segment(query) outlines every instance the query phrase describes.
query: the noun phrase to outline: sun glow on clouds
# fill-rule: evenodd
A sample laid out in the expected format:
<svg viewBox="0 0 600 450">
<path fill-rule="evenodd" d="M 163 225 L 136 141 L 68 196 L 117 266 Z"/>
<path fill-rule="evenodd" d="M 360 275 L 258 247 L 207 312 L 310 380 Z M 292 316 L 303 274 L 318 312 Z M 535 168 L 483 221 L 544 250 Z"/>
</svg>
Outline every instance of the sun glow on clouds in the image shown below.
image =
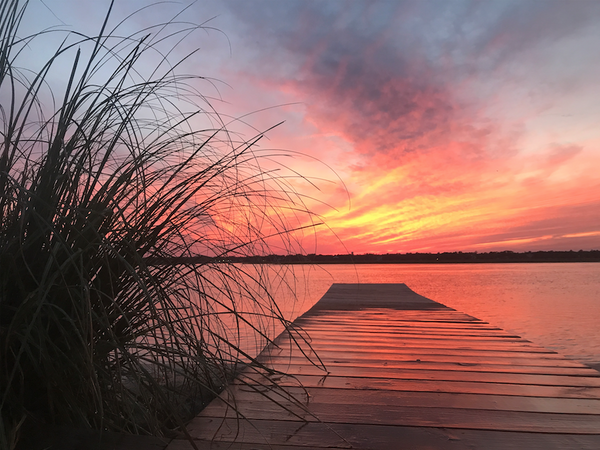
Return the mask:
<svg viewBox="0 0 600 450">
<path fill-rule="evenodd" d="M 293 135 L 309 128 L 318 143 L 320 136 L 335 136 L 344 148 L 333 144 L 314 152 L 333 166 L 344 180 L 351 196 L 351 207 L 323 213 L 325 220 L 352 252 L 599 248 L 600 210 L 599 132 L 595 122 L 600 116 L 600 90 L 596 87 L 600 34 L 592 25 L 600 16 L 600 6 L 588 3 L 568 6 L 560 2 L 491 2 L 475 4 L 456 1 L 441 4 L 430 2 L 384 2 L 343 4 L 333 1 L 322 7 L 314 3 L 290 2 L 284 6 L 262 3 L 278 21 L 266 23 L 259 14 L 243 8 L 237 12 L 243 33 L 251 34 L 265 50 L 258 53 L 259 60 L 270 62 L 269 71 L 253 71 L 253 76 L 303 102 L 304 118 L 298 130 L 290 130 L 289 143 L 294 143 Z M 332 236 L 321 233 L 319 252 L 343 251 Z M 328 203 L 344 205 L 343 194 L 327 191 Z"/>
<path fill-rule="evenodd" d="M 320 253 L 496 250 L 577 249 L 600 248 L 600 91 L 597 81 L 600 67 L 600 2 L 510 0 L 475 2 L 455 0 L 440 2 L 430 1 L 320 2 L 259 0 L 251 2 L 229 1 L 205 2 L 186 11 L 198 23 L 216 15 L 210 25 L 225 31 L 227 38 L 208 32 L 198 57 L 188 62 L 189 70 L 225 81 L 213 95 L 225 101 L 214 106 L 233 117 L 265 108 L 271 108 L 243 118 L 245 137 L 286 120 L 261 141 L 258 149 L 288 149 L 305 153 L 306 157 L 288 155 L 280 161 L 308 178 L 288 178 L 289 184 L 307 195 L 303 200 L 329 224 L 317 233 L 318 248 L 306 248 Z"/>
</svg>

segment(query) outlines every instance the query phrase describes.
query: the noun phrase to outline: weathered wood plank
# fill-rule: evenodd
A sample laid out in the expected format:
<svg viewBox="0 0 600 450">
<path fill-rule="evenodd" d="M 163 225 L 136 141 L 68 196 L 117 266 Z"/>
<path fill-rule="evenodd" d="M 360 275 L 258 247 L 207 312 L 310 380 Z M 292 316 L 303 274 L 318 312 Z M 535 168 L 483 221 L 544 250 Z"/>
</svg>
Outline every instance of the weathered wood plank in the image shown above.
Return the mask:
<svg viewBox="0 0 600 450">
<path fill-rule="evenodd" d="M 316 353 L 306 353 L 314 361 L 318 361 L 317 356 L 323 361 L 328 360 L 338 361 L 350 359 L 354 361 L 365 363 L 369 361 L 378 361 L 373 363 L 374 367 L 379 362 L 391 364 L 396 364 L 395 367 L 436 369 L 441 370 L 451 370 L 458 368 L 478 367 L 474 370 L 481 370 L 520 373 L 537 373 L 564 374 L 588 376 L 597 376 L 592 369 L 582 364 L 565 360 L 559 362 L 541 358 L 519 358 L 484 356 L 441 355 L 415 351 L 399 354 L 384 352 L 322 350 L 318 349 Z M 265 355 L 264 361 L 274 361 L 273 357 L 279 357 L 278 361 L 284 362 L 292 356 L 283 352 L 274 356 L 267 360 Z M 301 356 L 300 352 L 295 352 L 293 356 Z"/>
<path fill-rule="evenodd" d="M 317 450 L 329 450 L 333 448 L 339 448 L 341 447 L 336 447 L 313 445 L 307 446 L 291 445 L 262 444 L 266 447 L 259 447 L 257 443 L 224 442 L 222 441 L 202 440 L 198 439 L 194 441 L 196 448 L 195 448 L 186 440 L 179 439 L 175 440 L 169 445 L 168 450 L 194 450 L 199 449 L 203 450 L 207 449 L 214 450 L 262 450 L 263 448 L 266 450 L 306 450 L 307 448 Z"/>
<path fill-rule="evenodd" d="M 368 352 L 366 346 L 361 346 L 359 351 L 353 351 L 356 353 L 363 354 L 368 353 L 363 357 L 368 357 L 368 354 L 381 355 L 412 355 L 416 354 L 425 355 L 456 356 L 494 358 L 512 358 L 521 359 L 544 360 L 552 361 L 559 365 L 561 361 L 565 361 L 565 358 L 558 354 L 553 352 L 491 350 L 485 349 L 460 349 L 428 347 L 402 347 L 389 352 L 382 351 L 376 352 Z M 295 347 L 290 349 L 290 345 L 284 345 L 278 348 L 272 348 L 268 351 L 263 352 L 261 358 L 266 358 L 279 356 L 292 357 L 305 355 L 303 354 L 312 352 L 306 344 L 303 348 L 304 353 Z M 335 347 L 327 351 L 332 353 L 336 353 L 332 359 L 345 359 L 340 357 L 346 353 L 340 353 Z M 577 367 L 581 367 L 584 365 L 575 361 L 570 366 Z M 370 359 L 382 360 L 386 358 L 375 357 Z M 319 356 L 324 356 L 323 350 L 320 350 Z"/>
<path fill-rule="evenodd" d="M 191 424 L 191 435 L 204 441 L 198 441 L 206 443 L 218 441 L 228 442 L 241 441 L 263 445 L 266 450 L 269 444 L 282 445 L 294 445 L 306 448 L 328 448 L 394 450 L 404 449 L 453 450 L 480 449 L 507 450 L 597 450 L 600 446 L 600 435 L 552 434 L 479 430 L 450 429 L 354 424 L 304 423 L 268 420 L 239 421 L 235 419 L 219 419 L 198 417 Z M 166 450 L 181 450 L 170 447 Z"/>
<path fill-rule="evenodd" d="M 307 317 L 294 321 L 294 325 L 299 328 L 307 326 L 324 329 L 338 329 L 342 328 L 347 329 L 377 330 L 381 331 L 398 330 L 453 330 L 505 332 L 502 328 L 486 323 L 472 322 L 464 324 L 460 323 L 434 322 L 436 321 L 425 322 L 409 320 L 408 318 L 401 319 L 400 317 L 384 320 L 380 319 L 366 320 L 349 319 L 339 320 L 327 319 L 325 315 L 321 318 Z"/>
<path fill-rule="evenodd" d="M 248 450 L 304 450 L 308 449 L 321 450 L 327 450 L 339 448 L 351 448 L 349 447 L 343 447 L 321 446 L 317 444 L 307 445 L 291 445 L 283 444 L 279 445 L 270 443 L 269 444 L 265 444 L 234 442 L 220 441 L 204 440 L 200 439 L 194 440 L 196 447 L 193 447 L 188 441 L 179 439 L 169 445 L 168 450 Z"/>
<path fill-rule="evenodd" d="M 311 348 L 317 351 L 338 351 L 341 355 L 347 351 L 357 353 L 361 353 L 370 348 L 373 353 L 392 353 L 398 350 L 407 349 L 417 349 L 421 348 L 426 349 L 463 350 L 475 350 L 509 352 L 544 353 L 551 353 L 527 344 L 523 344 L 507 345 L 503 343 L 493 343 L 485 344 L 475 343 L 442 341 L 434 342 L 424 340 L 418 341 L 408 341 L 403 343 L 393 344 L 374 344 L 370 346 L 368 343 L 358 343 L 354 345 L 342 342 L 324 342 L 314 341 L 310 342 L 298 341 L 297 342 L 280 340 L 275 344 L 283 350 L 287 348 L 294 348 L 299 344 L 304 346 L 304 348 Z M 582 366 L 582 364 L 573 361 L 571 365 L 577 365 Z"/>
<path fill-rule="evenodd" d="M 378 367 L 336 364 L 327 366 L 327 372 L 321 368 L 304 363 L 288 364 L 283 362 L 276 364 L 269 364 L 269 368 L 293 375 L 311 375 L 324 376 L 329 372 L 329 376 L 350 376 L 368 378 L 414 379 L 425 380 L 452 381 L 464 381 L 502 383 L 559 386 L 600 387 L 600 376 L 593 377 L 558 375 L 553 375 L 546 372 L 534 374 L 492 371 L 470 370 L 451 370 L 401 369 L 390 367 Z M 477 367 L 470 367 L 467 369 L 477 369 Z"/>
<path fill-rule="evenodd" d="M 219 419 L 199 417 L 192 421 L 190 428 L 191 435 L 203 443 L 209 444 L 217 441 L 254 443 L 261 449 L 268 449 L 270 445 L 281 445 L 300 446 L 306 448 L 376 449 L 385 450 L 412 449 L 425 448 L 429 449 L 464 450 L 471 448 L 458 440 L 449 440 L 448 433 L 444 430 L 409 427 L 389 427 L 385 426 L 313 423 L 300 424 L 296 422 L 254 420 L 246 421 L 239 421 L 235 419 Z M 170 447 L 166 450 L 179 450 L 181 447 Z M 202 445 L 202 449 L 211 447 Z"/>
<path fill-rule="evenodd" d="M 453 329 L 433 328 L 385 328 L 377 329 L 368 326 L 360 327 L 340 327 L 340 329 L 333 327 L 319 327 L 311 326 L 306 329 L 303 335 L 311 336 L 313 340 L 331 337 L 336 338 L 344 337 L 350 339 L 373 339 L 380 340 L 401 339 L 405 337 L 417 336 L 418 337 L 424 336 L 439 337 L 437 336 L 460 338 L 466 337 L 477 338 L 510 338 L 514 340 L 522 339 L 520 336 L 508 333 L 504 331 L 488 330 Z"/>
<path fill-rule="evenodd" d="M 385 334 L 381 333 L 375 334 L 370 334 L 360 333 L 352 334 L 342 331 L 336 334 L 335 330 L 328 332 L 316 331 L 309 328 L 308 335 L 312 341 L 319 342 L 324 340 L 334 343 L 340 342 L 351 343 L 372 342 L 375 344 L 397 345 L 403 342 L 421 341 L 434 342 L 440 341 L 451 342 L 480 343 L 484 345 L 488 343 L 499 343 L 512 345 L 526 343 L 532 344 L 518 336 L 512 335 L 455 334 L 445 333 L 405 333 Z M 291 335 L 295 337 L 306 335 Z"/>
<path fill-rule="evenodd" d="M 354 320 L 346 319 L 342 321 L 336 320 L 329 320 L 324 317 L 321 319 L 308 317 L 294 321 L 294 325 L 298 328 L 302 328 L 306 326 L 334 329 L 343 329 L 352 327 L 379 330 L 385 330 L 396 329 L 400 330 L 404 329 L 408 330 L 413 329 L 434 330 L 438 329 L 443 330 L 460 330 L 503 331 L 501 328 L 482 322 L 457 323 L 429 321 L 417 321 L 406 318 L 402 320 L 398 317 L 393 320 L 389 319 L 384 321 L 375 319 L 371 320 Z"/>
<path fill-rule="evenodd" d="M 400 320 L 406 320 L 414 317 L 420 320 L 430 317 L 462 317 L 471 322 L 486 323 L 485 321 L 460 311 L 455 310 L 451 308 L 443 307 L 436 309 L 427 309 L 427 314 L 423 314 L 423 309 L 417 307 L 410 309 L 397 309 L 392 307 L 372 308 L 353 309 L 347 304 L 342 304 L 343 309 L 314 311 L 310 310 L 298 319 L 300 321 L 306 319 L 324 319 L 328 320 L 340 318 L 354 320 L 361 320 L 365 318 L 379 320 L 383 322 L 397 318 Z"/>
<path fill-rule="evenodd" d="M 342 318 L 335 318 L 336 324 L 342 326 L 344 323 L 351 324 L 363 323 L 361 324 L 376 323 L 383 325 L 393 326 L 397 323 L 419 323 L 423 325 L 432 326 L 435 324 L 450 326 L 454 324 L 458 326 L 490 325 L 488 323 L 464 314 L 446 314 L 432 314 L 426 315 L 422 314 L 413 314 L 405 316 L 403 319 L 391 317 L 384 319 L 378 319 L 377 317 L 371 316 L 341 320 Z M 299 320 L 296 322 L 301 326 L 309 321 Z M 311 317 L 309 322 L 314 323 L 320 318 L 314 318 Z M 332 320 L 328 318 L 323 320 L 323 323 Z"/>
<path fill-rule="evenodd" d="M 550 351 L 525 340 L 513 339 L 481 338 L 452 338 L 420 336 L 408 336 L 402 339 L 376 340 L 371 344 L 379 348 L 397 348 L 415 346 L 437 347 L 442 348 L 452 348 L 493 349 L 517 350 L 534 351 L 545 353 Z M 341 346 L 352 347 L 361 343 L 370 344 L 366 339 L 361 341 L 360 340 L 348 341 L 341 338 L 322 341 L 318 340 L 318 335 L 312 336 L 309 342 L 316 346 Z M 285 345 L 290 343 L 290 336 L 283 336 L 279 339 L 275 340 L 275 345 Z M 301 342 L 307 340 L 301 337 L 295 339 Z"/>
<path fill-rule="evenodd" d="M 309 404 L 309 408 L 292 407 L 287 410 L 271 402 L 258 402 L 244 401 L 236 404 L 236 410 L 217 402 L 212 402 L 203 416 L 239 418 L 254 420 L 270 420 L 277 416 L 277 420 L 290 421 L 304 420 L 308 422 L 314 422 L 400 426 L 455 428 L 546 433 L 598 434 L 598 421 L 596 416 L 587 414 L 566 414 L 492 410 L 445 408 L 434 405 L 427 407 L 409 407 L 390 404 L 382 405 L 373 405 L 361 403 L 353 404 L 339 404 L 321 403 Z"/>
<path fill-rule="evenodd" d="M 268 403 L 274 400 L 282 404 L 290 405 L 299 403 L 310 408 L 313 404 L 320 403 L 333 405 L 338 404 L 348 404 L 391 405 L 416 407 L 426 405 L 436 405 L 434 407 L 488 410 L 518 411 L 527 412 L 581 414 L 589 414 L 596 415 L 600 414 L 600 399 L 588 399 L 508 396 L 489 394 L 476 394 L 433 392 L 398 392 L 386 390 L 371 390 L 366 397 L 364 392 L 347 389 L 334 389 L 319 387 L 289 388 L 285 390 L 266 390 L 256 391 L 249 386 L 235 385 L 230 387 L 222 396 L 232 404 L 250 401 Z"/>
<path fill-rule="evenodd" d="M 428 392 L 465 393 L 500 395 L 510 395 L 536 397 L 575 398 L 584 398 L 600 399 L 600 388 L 592 387 L 581 387 L 530 385 L 499 383 L 485 383 L 462 381 L 414 380 L 401 380 L 390 378 L 376 378 L 306 375 L 284 376 L 275 374 L 271 379 L 263 377 L 259 374 L 246 375 L 240 376 L 238 383 L 254 385 L 269 386 L 275 382 L 284 387 L 291 386 L 322 387 L 342 389 L 353 389 L 365 391 L 376 390 Z"/>
<path fill-rule="evenodd" d="M 304 321 L 331 323 L 331 322 L 350 323 L 354 322 L 377 323 L 388 325 L 393 324 L 397 321 L 401 323 L 414 321 L 415 322 L 437 322 L 438 318 L 442 322 L 465 322 L 464 326 L 485 325 L 489 326 L 491 325 L 487 322 L 462 312 L 449 309 L 441 310 L 428 310 L 426 315 L 421 309 L 397 311 L 390 309 L 367 309 L 369 310 L 356 311 L 352 310 L 344 311 L 322 311 L 317 314 L 311 314 L 310 311 L 295 321 L 302 324 Z"/>
<path fill-rule="evenodd" d="M 566 359 L 557 353 L 552 351 L 541 352 L 537 351 L 510 351 L 483 349 L 460 349 L 429 347 L 400 347 L 389 353 L 390 355 L 400 354 L 429 354 L 433 355 L 487 357 L 500 358 L 517 358 L 521 359 L 525 358 L 538 360 L 540 359 L 551 360 L 558 364 L 562 361 L 571 362 L 570 366 L 582 367 L 583 365 L 575 361 L 564 360 Z M 262 353 L 264 357 L 286 355 L 291 356 L 304 354 L 294 345 L 290 351 L 291 344 L 284 344 L 279 348 L 272 348 Z M 354 346 L 363 349 L 357 353 L 374 353 L 372 352 L 367 352 L 365 347 L 369 344 L 366 344 L 360 347 Z M 338 350 L 335 359 L 338 359 L 346 353 L 344 351 L 341 356 Z M 385 355 L 387 352 L 376 352 L 377 355 Z M 318 354 L 322 357 L 322 352 Z M 329 351 L 337 351 L 333 349 Z"/>
</svg>

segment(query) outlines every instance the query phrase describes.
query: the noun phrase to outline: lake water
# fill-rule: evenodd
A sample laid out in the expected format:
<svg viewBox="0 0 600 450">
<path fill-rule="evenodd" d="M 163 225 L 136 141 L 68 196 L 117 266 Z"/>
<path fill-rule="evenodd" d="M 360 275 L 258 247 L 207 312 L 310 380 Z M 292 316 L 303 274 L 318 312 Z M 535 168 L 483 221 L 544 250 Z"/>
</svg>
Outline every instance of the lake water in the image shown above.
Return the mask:
<svg viewBox="0 0 600 450">
<path fill-rule="evenodd" d="M 299 298 L 295 301 L 282 291 L 277 294 L 286 315 L 291 319 L 304 312 L 320 299 L 332 283 L 404 283 L 417 293 L 448 306 L 469 314 L 569 357 L 591 365 L 600 365 L 600 263 L 551 263 L 547 264 L 477 264 L 427 265 L 397 264 L 389 265 L 341 265 L 272 267 L 276 271 L 282 271 Z"/>
</svg>

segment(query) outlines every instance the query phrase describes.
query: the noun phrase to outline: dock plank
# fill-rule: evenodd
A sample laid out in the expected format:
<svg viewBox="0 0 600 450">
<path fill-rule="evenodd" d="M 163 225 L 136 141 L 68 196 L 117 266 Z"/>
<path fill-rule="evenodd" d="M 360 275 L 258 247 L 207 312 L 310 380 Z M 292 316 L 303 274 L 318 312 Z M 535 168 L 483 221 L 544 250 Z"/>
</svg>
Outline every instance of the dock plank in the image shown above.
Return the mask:
<svg viewBox="0 0 600 450">
<path fill-rule="evenodd" d="M 363 378 L 408 379 L 449 381 L 467 381 L 478 382 L 561 386 L 600 387 L 600 377 L 596 376 L 592 377 L 561 375 L 555 375 L 546 373 L 538 374 L 473 370 L 446 370 L 404 369 L 393 367 L 374 367 L 367 365 L 362 366 L 354 365 L 337 364 L 328 366 L 334 374 L 328 376 L 349 376 Z M 279 371 L 293 373 L 297 375 L 310 375 L 323 376 L 327 374 L 323 369 L 313 365 L 301 364 L 276 364 L 270 363 L 269 367 Z"/>
<path fill-rule="evenodd" d="M 425 407 L 409 407 L 393 405 L 374 405 L 361 403 L 347 404 L 316 403 L 311 405 L 308 411 L 294 406 L 287 410 L 271 402 L 260 402 L 246 401 L 238 403 L 236 411 L 225 405 L 211 405 L 205 416 L 267 420 L 277 417 L 280 421 L 295 421 L 299 419 L 311 422 L 382 425 L 394 426 L 439 427 L 450 428 L 549 433 L 597 434 L 597 416 L 588 414 L 571 414 L 513 411 L 452 408 L 446 408 L 437 406 Z"/>
<path fill-rule="evenodd" d="M 595 376 L 594 370 L 582 364 L 565 360 L 555 360 L 542 358 L 498 357 L 494 355 L 486 356 L 468 356 L 462 357 L 456 354 L 450 355 L 426 353 L 417 348 L 411 351 L 398 354 L 387 352 L 381 352 L 330 350 L 318 349 L 316 353 L 306 353 L 315 359 L 318 355 L 321 361 L 337 360 L 344 358 L 363 363 L 370 361 L 376 365 L 380 362 L 408 368 L 421 368 L 425 369 L 436 368 L 443 370 L 452 370 L 458 367 L 462 368 L 469 367 L 509 372 L 517 372 L 521 371 L 541 373 L 544 369 L 547 373 L 580 375 L 585 376 Z M 278 362 L 283 362 L 292 355 L 281 354 Z M 274 357 L 268 357 L 264 361 L 272 361 Z M 301 356 L 301 353 L 295 353 L 294 356 Z"/>
<path fill-rule="evenodd" d="M 255 391 L 246 386 L 231 386 L 229 392 L 224 396 L 231 402 L 241 402 L 250 401 L 267 403 L 275 400 L 283 404 L 289 405 L 299 403 L 305 406 L 313 405 L 318 403 L 331 404 L 355 404 L 413 406 L 433 405 L 437 407 L 469 409 L 494 409 L 508 411 L 518 411 L 556 413 L 591 414 L 595 415 L 600 414 L 600 399 L 586 399 L 508 396 L 489 394 L 430 392 L 406 392 L 401 395 L 385 390 L 371 390 L 366 398 L 363 392 L 347 389 L 333 389 L 320 387 L 310 388 L 288 388 L 285 392 L 279 391 L 262 391 L 261 395 L 257 396 Z"/>
<path fill-rule="evenodd" d="M 521 432 L 503 432 L 484 430 L 473 430 L 356 424 L 300 423 L 271 420 L 255 420 L 219 419 L 199 417 L 193 424 L 191 433 L 202 449 L 269 449 L 271 445 L 294 446 L 306 449 L 321 449 L 405 450 L 432 449 L 457 450 L 489 449 L 494 450 L 562 450 L 566 449 L 593 450 L 600 448 L 600 436 L 594 435 L 525 433 Z M 182 441 L 174 441 L 167 450 L 191 450 L 191 445 Z"/>
<path fill-rule="evenodd" d="M 395 340 L 369 342 L 370 347 L 383 350 L 388 349 L 394 349 L 404 347 L 410 347 L 474 349 L 510 351 L 524 351 L 544 353 L 549 351 L 526 341 L 514 340 L 512 343 L 505 340 L 495 340 L 491 339 L 485 340 L 454 339 L 432 338 L 414 338 L 404 338 Z M 313 339 L 310 343 L 314 348 L 325 347 L 329 348 L 336 347 L 342 347 L 359 348 L 364 345 L 366 341 L 353 343 L 342 339 L 323 342 Z M 289 339 L 275 342 L 279 345 L 285 345 L 289 343 Z"/>
<path fill-rule="evenodd" d="M 530 385 L 499 383 L 485 383 L 466 381 L 418 380 L 402 380 L 391 378 L 378 378 L 304 375 L 296 374 L 292 376 L 278 376 L 270 381 L 257 374 L 240 376 L 240 383 L 258 386 L 267 386 L 272 385 L 274 380 L 281 386 L 297 387 L 301 384 L 307 387 L 325 387 L 337 389 L 352 389 L 364 391 L 377 390 L 426 392 L 468 393 L 487 394 L 495 394 L 538 397 L 563 398 L 600 398 L 600 388 L 588 387 Z"/>
<path fill-rule="evenodd" d="M 296 450 L 308 448 L 397 449 L 600 449 L 600 373 L 590 368 L 469 315 L 420 296 L 401 284 L 348 285 L 334 284 L 323 298 L 264 350 L 260 357 L 262 367 L 249 367 L 190 424 L 189 432 L 200 448 L 238 448 L 242 450 L 261 448 Z M 181 450 L 193 448 L 185 440 L 174 440 L 167 450 Z"/>
</svg>

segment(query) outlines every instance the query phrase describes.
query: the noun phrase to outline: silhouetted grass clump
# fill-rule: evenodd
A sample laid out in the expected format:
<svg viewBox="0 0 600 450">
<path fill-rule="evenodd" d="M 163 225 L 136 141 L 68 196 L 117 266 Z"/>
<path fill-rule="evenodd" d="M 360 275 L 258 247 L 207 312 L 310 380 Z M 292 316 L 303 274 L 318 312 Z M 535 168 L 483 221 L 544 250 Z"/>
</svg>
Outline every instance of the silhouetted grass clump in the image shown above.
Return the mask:
<svg viewBox="0 0 600 450">
<path fill-rule="evenodd" d="M 34 421 L 139 433 L 163 433 L 178 426 L 201 407 L 206 395 L 219 391 L 240 362 L 253 359 L 240 348 L 238 336 L 245 329 L 268 339 L 265 324 L 284 320 L 269 293 L 267 280 L 243 272 L 242 266 L 219 264 L 165 264 L 151 263 L 200 253 L 211 256 L 262 253 L 274 235 L 288 246 L 286 214 L 306 212 L 301 199 L 280 175 L 262 168 L 263 154 L 253 149 L 261 134 L 248 141 L 231 134 L 197 88 L 201 77 L 177 74 L 177 65 L 168 63 L 166 43 L 183 38 L 198 26 L 172 21 L 123 37 L 119 27 L 109 28 L 110 10 L 95 36 L 52 30 L 29 36 L 18 36 L 27 4 L 12 0 L 0 3 L 0 350 L 0 448 L 13 448 L 25 423 Z M 54 52 L 34 70 L 22 65 L 38 41 L 60 33 L 64 38 Z M 148 61 L 155 62 L 147 75 Z"/>
</svg>

